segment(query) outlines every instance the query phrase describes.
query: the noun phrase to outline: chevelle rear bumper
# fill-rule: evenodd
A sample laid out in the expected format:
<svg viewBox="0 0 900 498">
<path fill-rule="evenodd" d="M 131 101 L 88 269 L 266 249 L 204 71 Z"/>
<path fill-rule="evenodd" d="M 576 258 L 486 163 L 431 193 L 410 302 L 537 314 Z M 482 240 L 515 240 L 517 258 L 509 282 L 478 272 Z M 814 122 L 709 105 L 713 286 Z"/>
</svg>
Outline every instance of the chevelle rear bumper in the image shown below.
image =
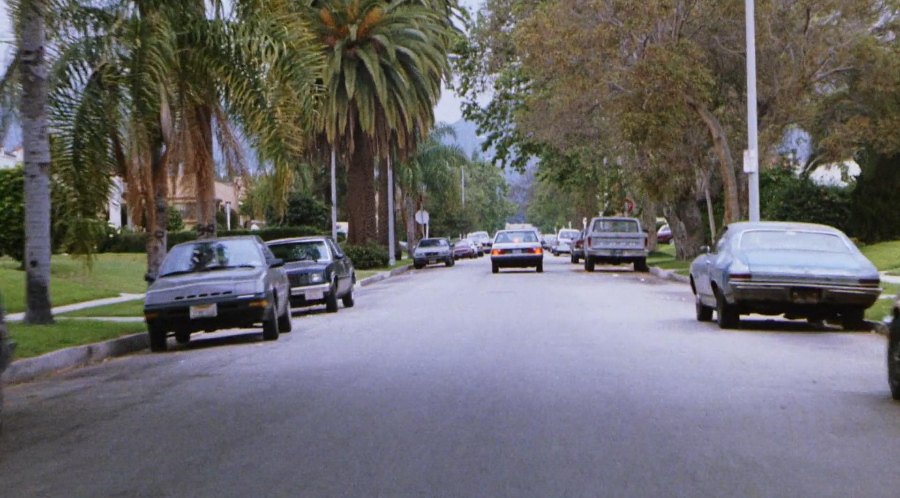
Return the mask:
<svg viewBox="0 0 900 498">
<path fill-rule="evenodd" d="M 737 304 L 752 303 L 781 303 L 788 305 L 814 306 L 815 305 L 841 307 L 867 308 L 873 305 L 881 293 L 881 289 L 877 287 L 858 285 L 827 284 L 827 285 L 785 281 L 785 282 L 732 282 L 730 284 L 732 301 Z"/>
</svg>

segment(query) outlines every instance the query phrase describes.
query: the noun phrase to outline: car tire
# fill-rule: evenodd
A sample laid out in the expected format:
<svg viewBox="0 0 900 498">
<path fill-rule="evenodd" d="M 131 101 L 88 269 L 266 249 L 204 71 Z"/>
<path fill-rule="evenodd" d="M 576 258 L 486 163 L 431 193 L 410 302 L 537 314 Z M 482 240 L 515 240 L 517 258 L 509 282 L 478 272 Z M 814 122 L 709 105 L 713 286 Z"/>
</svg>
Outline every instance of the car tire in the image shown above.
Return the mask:
<svg viewBox="0 0 900 498">
<path fill-rule="evenodd" d="M 595 270 L 595 263 L 593 259 L 594 258 L 586 257 L 584 263 L 584 267 L 585 271 L 590 272 L 594 272 Z"/>
<path fill-rule="evenodd" d="M 889 334 L 889 340 L 887 354 L 888 379 L 892 397 L 895 400 L 900 401 L 900 316 L 895 316 L 892 322 Z"/>
<path fill-rule="evenodd" d="M 148 327 L 149 344 L 151 352 L 167 352 L 167 332 L 161 328 L 155 327 Z"/>
<path fill-rule="evenodd" d="M 841 314 L 841 325 L 844 330 L 863 330 L 866 328 L 865 315 L 865 309 L 856 308 L 856 309 L 849 310 Z"/>
<path fill-rule="evenodd" d="M 575 264 L 579 264 L 581 259 L 578 255 L 573 254 L 572 257 L 572 262 Z"/>
<path fill-rule="evenodd" d="M 272 311 L 272 317 L 268 320 L 263 321 L 263 327 L 262 336 L 264 341 L 270 341 L 277 340 L 280 334 L 278 323 L 279 321 L 274 309 Z"/>
<path fill-rule="evenodd" d="M 331 290 L 325 297 L 326 311 L 330 313 L 334 313 L 338 311 L 338 306 L 336 293 L 336 289 L 333 285 Z"/>
<path fill-rule="evenodd" d="M 414 265 L 413 265 L 415 269 L 420 270 L 425 266 L 419 263 L 414 263 Z"/>
<path fill-rule="evenodd" d="M 191 339 L 191 332 L 187 331 L 176 331 L 175 336 L 176 342 L 181 345 L 185 345 L 189 343 Z"/>
<path fill-rule="evenodd" d="M 342 298 L 342 302 L 345 308 L 351 308 L 353 307 L 355 303 L 353 295 L 353 290 L 351 286 L 351 288 L 346 295 L 345 294 Z"/>
<path fill-rule="evenodd" d="M 289 305 L 287 305 L 284 312 L 280 318 L 278 323 L 279 327 L 279 333 L 288 333 L 292 331 L 292 324 L 291 309 Z"/>
<path fill-rule="evenodd" d="M 634 264 L 634 271 L 644 273 L 649 272 L 649 267 L 647 263 L 646 258 L 642 258 L 635 261 Z"/>
<path fill-rule="evenodd" d="M 543 273 L 543 263 L 541 262 L 537 264 L 536 268 L 536 272 L 539 273 Z"/>
<path fill-rule="evenodd" d="M 445 266 L 447 267 L 451 267 L 455 265 L 455 262 L 453 258 L 450 258 L 445 261 Z"/>
<path fill-rule="evenodd" d="M 496 274 L 499 273 L 499 267 L 496 263 L 492 263 L 492 273 Z"/>
<path fill-rule="evenodd" d="M 721 330 L 722 329 L 734 329 L 738 328 L 740 320 L 740 316 L 735 306 L 728 304 L 723 294 L 717 290 L 716 293 L 716 300 L 717 304 L 716 308 L 717 322 Z"/>
<path fill-rule="evenodd" d="M 696 317 L 697 321 L 702 322 L 708 322 L 712 321 L 713 312 L 713 308 L 703 304 L 699 295 L 700 294 L 695 294 L 695 307 Z"/>
<path fill-rule="evenodd" d="M 559 255 L 560 254 L 556 251 L 551 251 L 551 252 L 554 257 L 558 257 Z"/>
</svg>

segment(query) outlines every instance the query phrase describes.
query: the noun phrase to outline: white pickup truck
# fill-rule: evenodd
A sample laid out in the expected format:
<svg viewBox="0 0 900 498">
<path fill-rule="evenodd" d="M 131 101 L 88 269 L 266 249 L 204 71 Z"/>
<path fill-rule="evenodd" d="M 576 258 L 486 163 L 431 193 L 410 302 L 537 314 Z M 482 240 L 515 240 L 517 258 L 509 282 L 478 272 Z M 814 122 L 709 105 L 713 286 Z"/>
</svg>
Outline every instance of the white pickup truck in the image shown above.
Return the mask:
<svg viewBox="0 0 900 498">
<path fill-rule="evenodd" d="M 594 271 L 595 264 L 600 263 L 616 264 L 633 263 L 635 271 L 642 272 L 650 271 L 647 262 L 647 234 L 643 231 L 639 220 L 634 218 L 616 217 L 597 217 L 592 219 L 588 225 L 584 242 L 584 269 L 589 272 Z"/>
</svg>

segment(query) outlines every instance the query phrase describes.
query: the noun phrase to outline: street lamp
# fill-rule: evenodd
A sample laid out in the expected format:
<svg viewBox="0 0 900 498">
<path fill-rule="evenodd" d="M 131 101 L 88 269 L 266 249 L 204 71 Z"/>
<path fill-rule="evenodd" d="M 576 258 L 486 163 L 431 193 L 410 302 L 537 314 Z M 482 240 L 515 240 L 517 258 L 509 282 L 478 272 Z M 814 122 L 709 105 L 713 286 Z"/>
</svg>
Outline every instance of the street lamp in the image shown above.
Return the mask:
<svg viewBox="0 0 900 498">
<path fill-rule="evenodd" d="M 757 107 L 756 57 L 754 0 L 745 0 L 746 24 L 746 35 L 747 99 L 748 129 L 748 149 L 744 155 L 744 171 L 748 174 L 749 214 L 750 221 L 760 221 L 759 190 L 759 165 Z"/>
<path fill-rule="evenodd" d="M 226 220 L 226 230 L 230 231 L 231 229 L 231 204 L 230 200 L 225 202 Z"/>
</svg>

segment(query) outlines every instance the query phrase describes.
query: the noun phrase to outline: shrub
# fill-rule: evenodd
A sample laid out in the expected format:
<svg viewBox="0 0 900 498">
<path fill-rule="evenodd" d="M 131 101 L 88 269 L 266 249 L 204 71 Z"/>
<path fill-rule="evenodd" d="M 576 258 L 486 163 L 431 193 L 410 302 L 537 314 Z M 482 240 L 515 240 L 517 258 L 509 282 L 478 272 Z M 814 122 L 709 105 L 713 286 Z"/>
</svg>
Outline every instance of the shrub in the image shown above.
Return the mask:
<svg viewBox="0 0 900 498">
<path fill-rule="evenodd" d="M 377 268 L 387 266 L 389 260 L 387 249 L 375 244 L 368 244 L 364 245 L 346 245 L 342 248 L 346 254 L 353 262 L 355 268 L 363 270 Z"/>
<path fill-rule="evenodd" d="M 181 212 L 176 208 L 170 205 L 167 209 L 167 230 L 171 232 L 175 232 L 184 230 L 185 226 L 183 220 Z"/>
<path fill-rule="evenodd" d="M 24 171 L 22 166 L 10 169 L 0 170 L 0 228 L 0 255 L 7 255 L 19 261 L 23 261 L 25 240 L 24 225 Z"/>
<path fill-rule="evenodd" d="M 852 197 L 851 221 L 853 225 L 850 234 L 867 243 L 872 243 L 900 238 L 900 210 L 896 206 L 897 196 L 900 191 L 900 154 L 891 157 L 869 154 L 864 156 L 860 162 L 863 171 L 857 180 L 857 186 Z"/>
<path fill-rule="evenodd" d="M 782 168 L 773 168 L 763 171 L 760 176 L 761 210 L 761 217 L 767 220 L 818 223 L 833 226 L 846 232 L 850 231 L 849 221 L 853 188 L 818 185 L 808 178 L 795 175 L 791 170 Z"/>
</svg>

